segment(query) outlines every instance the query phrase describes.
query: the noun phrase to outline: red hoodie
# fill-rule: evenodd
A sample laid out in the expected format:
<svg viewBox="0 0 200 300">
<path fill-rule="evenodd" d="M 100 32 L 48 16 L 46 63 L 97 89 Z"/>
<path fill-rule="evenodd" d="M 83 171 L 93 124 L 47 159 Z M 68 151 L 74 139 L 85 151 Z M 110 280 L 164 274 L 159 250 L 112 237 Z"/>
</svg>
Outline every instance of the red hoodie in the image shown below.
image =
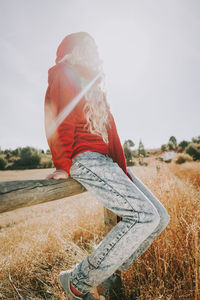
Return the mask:
<svg viewBox="0 0 200 300">
<path fill-rule="evenodd" d="M 113 161 L 118 163 L 118 164 L 127 175 L 125 156 L 117 131 L 114 119 L 107 105 L 108 115 L 108 122 L 107 129 L 109 141 L 107 145 L 103 140 L 102 137 L 91 133 L 88 128 L 87 123 L 83 110 L 86 99 L 83 97 L 71 112 L 58 127 L 56 131 L 52 136 L 47 138 L 54 164 L 56 168 L 64 170 L 69 174 L 72 163 L 72 158 L 85 151 L 95 151 L 103 154 L 107 154 L 111 157 Z M 56 61 L 56 65 L 49 70 L 48 75 L 48 86 L 45 98 L 45 127 L 47 132 L 51 123 L 59 114 L 81 90 L 80 82 L 80 78 L 69 63 L 57 63 L 67 52 L 71 50 L 68 41 L 70 36 L 67 36 L 61 43 L 58 48 Z"/>
</svg>

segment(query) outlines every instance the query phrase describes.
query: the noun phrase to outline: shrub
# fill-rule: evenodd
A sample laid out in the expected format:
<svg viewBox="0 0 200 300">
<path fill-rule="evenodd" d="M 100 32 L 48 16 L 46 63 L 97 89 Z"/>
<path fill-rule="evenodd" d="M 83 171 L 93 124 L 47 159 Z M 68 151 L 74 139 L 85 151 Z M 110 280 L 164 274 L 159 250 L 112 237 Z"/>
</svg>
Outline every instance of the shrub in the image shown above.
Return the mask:
<svg viewBox="0 0 200 300">
<path fill-rule="evenodd" d="M 136 164 L 137 163 L 133 160 L 129 160 L 131 161 L 127 161 L 127 166 L 135 166 Z"/>
<path fill-rule="evenodd" d="M 148 166 L 148 163 L 143 160 L 139 159 L 139 165 L 144 166 Z"/>
<path fill-rule="evenodd" d="M 190 142 L 184 140 L 182 141 L 177 145 L 180 147 L 184 150 L 188 145 Z"/>
<path fill-rule="evenodd" d="M 172 141 L 169 141 L 168 143 L 168 147 L 170 151 L 177 149 L 176 148 L 176 147 Z"/>
<path fill-rule="evenodd" d="M 12 150 L 12 155 L 15 156 L 20 156 L 22 148 L 20 147 L 18 148 L 17 148 L 14 150 Z"/>
<path fill-rule="evenodd" d="M 48 163 L 47 169 L 48 168 L 53 168 L 54 167 L 53 162 L 51 159 Z"/>
<path fill-rule="evenodd" d="M 4 152 L 6 159 L 9 160 L 12 155 L 12 150 L 8 149 L 7 148 Z"/>
<path fill-rule="evenodd" d="M 196 137 L 194 137 L 192 138 L 192 142 L 195 143 L 199 144 L 200 142 L 200 135 Z"/>
<path fill-rule="evenodd" d="M 167 150 L 167 146 L 168 145 L 165 144 L 161 145 L 161 148 L 162 152 L 166 151 Z"/>
<path fill-rule="evenodd" d="M 137 158 L 138 158 L 138 151 L 137 150 L 133 150 L 132 153 L 132 157 Z"/>
<path fill-rule="evenodd" d="M 192 158 L 193 156 L 193 160 L 195 160 L 193 161 L 200 160 L 200 151 L 197 150 L 194 145 L 190 143 L 185 149 L 185 153 L 189 154 Z"/>
<path fill-rule="evenodd" d="M 21 149 L 20 158 L 21 159 L 16 160 L 13 165 L 13 168 L 21 169 L 30 168 L 35 168 L 39 167 L 41 159 L 40 155 L 37 149 L 30 147 L 25 147 Z"/>
<path fill-rule="evenodd" d="M 175 162 L 177 164 L 181 164 L 186 162 L 187 160 L 188 162 L 193 161 L 192 157 L 188 154 L 179 154 L 176 159 Z"/>
<path fill-rule="evenodd" d="M 7 164 L 7 160 L 5 158 L 1 157 L 0 158 L 0 170 L 4 170 L 5 169 Z"/>
<path fill-rule="evenodd" d="M 177 145 L 177 141 L 175 137 L 173 136 L 172 136 L 169 138 L 169 142 L 167 143 L 172 143 L 174 145 L 174 149 L 176 149 Z M 172 150 L 171 148 L 170 150 Z"/>
<path fill-rule="evenodd" d="M 6 154 L 6 158 L 9 162 L 9 160 L 12 156 L 12 153 L 11 152 L 7 152 Z"/>
<path fill-rule="evenodd" d="M 47 160 L 40 163 L 40 168 L 52 168 L 53 166 L 53 162 L 50 158 L 50 160 L 47 161 Z"/>
</svg>

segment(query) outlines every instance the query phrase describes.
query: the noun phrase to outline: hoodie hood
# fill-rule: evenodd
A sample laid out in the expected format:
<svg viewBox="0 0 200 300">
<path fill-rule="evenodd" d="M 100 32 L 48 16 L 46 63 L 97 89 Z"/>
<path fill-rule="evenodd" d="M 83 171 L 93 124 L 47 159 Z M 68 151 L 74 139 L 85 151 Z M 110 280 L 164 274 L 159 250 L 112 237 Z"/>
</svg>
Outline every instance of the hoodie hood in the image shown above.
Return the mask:
<svg viewBox="0 0 200 300">
<path fill-rule="evenodd" d="M 56 54 L 56 64 L 58 64 L 61 59 L 67 54 L 71 52 L 75 46 L 81 42 L 85 37 L 90 37 L 88 38 L 94 39 L 86 32 L 78 32 L 67 35 L 65 38 L 64 38 L 58 47 Z"/>
<path fill-rule="evenodd" d="M 66 59 L 63 65 L 62 61 L 63 57 L 68 54 L 71 53 L 74 47 L 83 42 L 83 41 L 86 37 L 89 38 L 95 42 L 95 41 L 91 35 L 86 32 L 76 32 L 68 35 L 62 40 L 57 49 L 56 56 L 55 65 L 49 69 L 48 74 L 48 81 L 49 85 L 51 84 L 55 77 L 57 73 L 61 71 L 61 73 L 64 67 L 65 70 L 69 70 L 70 74 L 74 72 L 74 77 L 76 77 L 76 82 L 80 84 L 80 79 L 86 80 L 86 83 L 92 79 L 93 79 L 96 74 L 96 71 L 94 74 L 94 71 L 84 66 L 79 65 L 79 69 L 78 70 L 72 66 Z"/>
</svg>

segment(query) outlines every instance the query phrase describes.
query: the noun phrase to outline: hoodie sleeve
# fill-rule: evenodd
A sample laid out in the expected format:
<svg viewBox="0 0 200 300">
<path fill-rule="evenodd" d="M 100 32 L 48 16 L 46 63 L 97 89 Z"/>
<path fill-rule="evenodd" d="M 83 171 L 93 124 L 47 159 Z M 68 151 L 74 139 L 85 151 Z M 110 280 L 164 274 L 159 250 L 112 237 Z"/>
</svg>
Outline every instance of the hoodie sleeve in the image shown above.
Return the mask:
<svg viewBox="0 0 200 300">
<path fill-rule="evenodd" d="M 127 176 L 133 181 L 128 172 L 127 173 L 126 161 L 124 152 L 117 130 L 113 115 L 112 115 L 110 111 L 109 112 L 109 124 L 107 128 L 108 133 L 109 145 L 109 154 L 113 161 L 117 163 Z"/>
<path fill-rule="evenodd" d="M 69 79 L 66 73 L 60 69 L 56 73 L 47 90 L 45 100 L 45 124 L 46 134 L 48 131 L 48 129 L 52 123 L 52 122 L 60 113 L 71 101 L 75 96 L 75 87 L 72 82 L 70 77 Z M 69 171 L 72 164 L 71 158 L 73 145 L 74 141 L 74 136 L 75 124 L 76 118 L 74 110 L 73 110 L 58 127 L 54 134 L 49 137 L 47 136 L 48 145 L 49 145 L 53 160 L 55 166 L 58 171 L 58 169 L 65 170 L 69 175 Z"/>
</svg>

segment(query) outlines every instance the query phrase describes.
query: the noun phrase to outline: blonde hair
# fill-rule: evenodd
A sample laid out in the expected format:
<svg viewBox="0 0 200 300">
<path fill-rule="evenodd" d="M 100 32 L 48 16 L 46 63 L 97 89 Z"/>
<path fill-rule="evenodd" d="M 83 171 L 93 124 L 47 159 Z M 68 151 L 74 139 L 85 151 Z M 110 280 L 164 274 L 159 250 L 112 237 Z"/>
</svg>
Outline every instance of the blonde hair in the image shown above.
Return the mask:
<svg viewBox="0 0 200 300">
<path fill-rule="evenodd" d="M 106 100 L 105 89 L 105 76 L 104 73 L 101 77 L 101 79 L 96 82 L 85 95 L 86 102 L 84 108 L 85 115 L 87 122 L 88 127 L 90 132 L 97 135 L 101 136 L 104 142 L 108 143 L 108 136 L 106 127 L 108 123 L 108 110 L 109 106 Z M 72 50 L 70 54 L 65 55 L 59 62 L 62 62 L 66 60 L 73 65 L 80 65 L 85 67 L 97 74 L 101 70 L 102 66 L 102 62 L 99 58 L 96 45 L 93 39 L 87 36 L 82 41 L 82 42 L 77 44 Z M 81 78 L 81 86 L 83 89 L 87 81 L 84 78 Z"/>
<path fill-rule="evenodd" d="M 108 105 L 106 101 L 105 94 L 101 88 L 98 84 L 95 84 L 87 93 L 85 97 L 86 99 L 85 108 L 84 106 L 85 114 L 86 118 L 89 129 L 89 131 L 93 134 L 95 134 L 101 136 L 104 141 L 104 142 L 108 143 L 108 136 L 106 127 L 108 123 Z"/>
</svg>

